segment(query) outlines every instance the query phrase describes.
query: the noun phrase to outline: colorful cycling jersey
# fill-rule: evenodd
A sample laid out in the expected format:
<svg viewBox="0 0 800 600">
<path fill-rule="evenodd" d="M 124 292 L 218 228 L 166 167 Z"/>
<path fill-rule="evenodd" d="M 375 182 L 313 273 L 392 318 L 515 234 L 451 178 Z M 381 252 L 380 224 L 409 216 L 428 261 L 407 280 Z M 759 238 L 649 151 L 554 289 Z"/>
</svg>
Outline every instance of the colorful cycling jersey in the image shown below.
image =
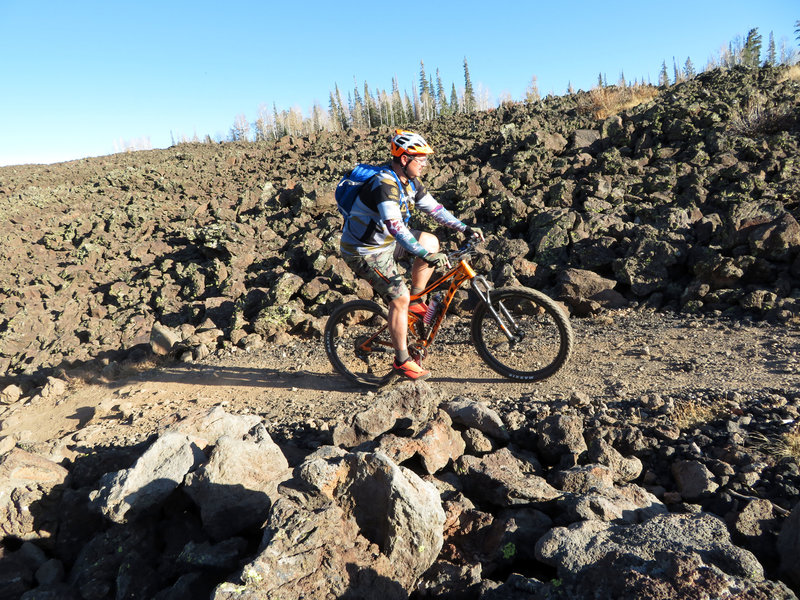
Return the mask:
<svg viewBox="0 0 800 600">
<path fill-rule="evenodd" d="M 351 210 L 343 230 L 340 245 L 341 253 L 348 255 L 367 255 L 381 252 L 393 246 L 397 242 L 410 253 L 422 257 L 428 253 L 419 243 L 406 225 L 407 217 L 410 210 L 415 207 L 430 215 L 437 223 L 462 232 L 466 229 L 466 225 L 456 218 L 433 199 L 419 179 L 412 180 L 398 188 L 398 181 L 390 172 L 381 172 L 365 183 Z"/>
</svg>

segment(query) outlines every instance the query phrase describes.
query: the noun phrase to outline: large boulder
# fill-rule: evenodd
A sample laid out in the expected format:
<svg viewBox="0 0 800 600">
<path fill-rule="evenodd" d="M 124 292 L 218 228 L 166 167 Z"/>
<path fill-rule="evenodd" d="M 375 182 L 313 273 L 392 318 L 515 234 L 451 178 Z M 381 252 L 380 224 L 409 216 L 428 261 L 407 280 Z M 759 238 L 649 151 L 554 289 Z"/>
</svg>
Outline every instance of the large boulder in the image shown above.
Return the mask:
<svg viewBox="0 0 800 600">
<path fill-rule="evenodd" d="M 664 291 L 671 282 L 670 267 L 685 260 L 685 249 L 680 248 L 684 243 L 673 234 L 668 240 L 655 237 L 652 228 L 643 228 L 639 240 L 631 244 L 624 258 L 617 259 L 613 265 L 615 275 L 618 281 L 629 286 L 631 290 L 636 296 L 645 297 L 657 291 Z"/>
<path fill-rule="evenodd" d="M 204 458 L 198 448 L 192 444 L 188 436 L 174 431 L 160 436 L 130 468 L 104 475 L 99 484 L 99 488 L 90 494 L 90 498 L 96 508 L 110 520 L 119 523 L 124 523 L 146 511 L 161 504 L 183 481 L 187 473 Z"/>
<path fill-rule="evenodd" d="M 241 440 L 226 436 L 221 437 L 217 442 L 208 461 L 186 477 L 184 490 L 200 508 L 204 530 L 213 538 L 218 540 L 228 538 L 252 528 L 260 528 L 266 519 L 270 505 L 276 497 L 278 484 L 291 476 L 287 459 L 264 430 L 258 440 Z"/>
<path fill-rule="evenodd" d="M 270 513 L 259 555 L 241 571 L 237 581 L 219 585 L 214 600 L 231 599 L 354 597 L 406 598 L 419 578 L 433 563 L 442 547 L 445 516 L 436 489 L 408 470 L 398 466 L 382 453 L 349 453 L 333 448 L 324 448 L 311 456 L 296 470 L 297 476 L 283 487 L 286 496 L 277 500 Z"/>
<path fill-rule="evenodd" d="M 382 434 L 397 428 L 418 433 L 433 417 L 438 409 L 438 401 L 430 386 L 424 382 L 405 382 L 379 395 L 375 400 L 372 407 L 356 414 L 335 426 L 333 432 L 333 444 L 350 448 L 375 439 Z"/>
<path fill-rule="evenodd" d="M 559 275 L 557 292 L 559 297 L 571 302 L 577 301 L 581 299 L 591 299 L 600 294 L 616 287 L 617 281 L 603 277 L 589 270 L 571 268 L 564 271 Z"/>
<path fill-rule="evenodd" d="M 431 475 L 446 467 L 450 462 L 459 458 L 464 452 L 466 444 L 461 435 L 452 428 L 452 422 L 448 414 L 440 410 L 434 419 L 426 425 L 420 433 L 410 438 L 389 434 L 382 437 L 376 449 L 385 454 L 396 463 L 401 463 L 415 456 L 420 459 L 423 469 Z"/>
<path fill-rule="evenodd" d="M 261 418 L 255 415 L 235 415 L 227 412 L 221 407 L 217 406 L 205 411 L 195 411 L 186 416 L 176 423 L 165 424 L 161 433 L 172 432 L 186 434 L 193 444 L 204 450 L 209 446 L 215 445 L 218 439 L 225 436 L 235 439 L 242 439 L 261 423 Z"/>
<path fill-rule="evenodd" d="M 552 464 L 559 463 L 568 467 L 577 464 L 580 456 L 587 451 L 588 447 L 584 438 L 584 427 L 582 418 L 577 415 L 559 414 L 542 419 L 537 425 L 536 432 L 538 437 L 537 442 L 537 447 L 544 462 Z"/>
<path fill-rule="evenodd" d="M 601 465 L 587 465 L 559 472 L 554 475 L 555 485 L 565 493 L 557 502 L 564 519 L 568 521 L 591 520 L 597 519 L 607 521 L 623 520 L 632 523 L 645 521 L 655 515 L 668 512 L 666 506 L 652 494 L 635 484 L 615 485 L 614 480 L 615 472 L 608 467 Z"/>
<path fill-rule="evenodd" d="M 715 482 L 713 473 L 700 462 L 692 460 L 683 460 L 673 463 L 671 470 L 679 491 L 682 497 L 688 500 L 695 500 L 708 495 L 713 492 L 718 488 L 718 484 Z"/>
<path fill-rule="evenodd" d="M 550 485 L 540 474 L 542 469 L 534 456 L 507 448 L 503 448 L 479 458 L 466 454 L 457 460 L 454 469 L 468 495 L 478 501 L 502 508 L 552 500 L 560 495 L 559 491 Z"/>
<path fill-rule="evenodd" d="M 634 480 L 641 474 L 643 467 L 641 460 L 636 457 L 625 457 L 615 448 L 601 437 L 596 437 L 589 443 L 589 459 L 594 462 L 607 466 L 612 469 L 614 481 L 618 483 L 623 482 L 629 482 Z"/>
<path fill-rule="evenodd" d="M 664 514 L 637 525 L 614 524 L 598 521 L 585 521 L 571 526 L 554 528 L 537 543 L 536 552 L 539 560 L 557 569 L 565 596 L 579 598 L 635 598 L 645 600 L 735 596 L 740 597 L 788 599 L 796 597 L 784 584 L 764 580 L 764 569 L 751 553 L 732 544 L 725 524 L 718 518 L 705 512 L 691 515 Z"/>
<path fill-rule="evenodd" d="M 505 425 L 498 414 L 485 403 L 473 401 L 467 398 L 458 397 L 442 404 L 442 408 L 452 419 L 454 423 L 468 428 L 475 429 L 497 440 L 509 441 L 509 434 Z"/>
<path fill-rule="evenodd" d="M 49 538 L 55 533 L 58 526 L 56 512 L 63 488 L 68 476 L 68 470 L 45 458 L 16 447 L 0 456 L 0 536 L 26 540 Z"/>
</svg>

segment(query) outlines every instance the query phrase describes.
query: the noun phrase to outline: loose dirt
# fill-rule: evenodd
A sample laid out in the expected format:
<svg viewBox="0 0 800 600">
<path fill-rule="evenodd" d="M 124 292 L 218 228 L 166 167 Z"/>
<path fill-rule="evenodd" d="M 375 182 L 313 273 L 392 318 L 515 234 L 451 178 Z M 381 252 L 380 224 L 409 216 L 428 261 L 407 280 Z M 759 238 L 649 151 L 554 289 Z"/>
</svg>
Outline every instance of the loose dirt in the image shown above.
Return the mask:
<svg viewBox="0 0 800 600">
<path fill-rule="evenodd" d="M 552 378 L 534 384 L 510 382 L 485 367 L 469 342 L 468 318 L 450 318 L 446 323 L 446 342 L 436 345 L 424 364 L 434 372 L 429 384 L 445 399 L 461 396 L 488 402 L 502 414 L 584 394 L 597 401 L 638 401 L 648 394 L 670 395 L 712 391 L 721 399 L 735 392 L 742 394 L 766 390 L 790 392 L 800 389 L 800 331 L 795 323 L 777 325 L 764 322 L 730 320 L 722 317 L 700 318 L 628 309 L 572 321 L 576 340 L 574 353 L 568 364 Z M 13 436 L 28 445 L 49 445 L 55 455 L 91 447 L 135 444 L 193 411 L 220 405 L 229 412 L 261 415 L 271 434 L 284 439 L 321 439 L 334 422 L 369 406 L 377 392 L 354 387 L 331 369 L 319 338 L 269 346 L 256 351 L 222 350 L 200 362 L 186 363 L 170 360 L 106 368 L 102 377 L 79 372 L 67 373 L 69 384 L 66 392 L 56 397 L 25 397 L 5 414 L 1 436 Z"/>
</svg>

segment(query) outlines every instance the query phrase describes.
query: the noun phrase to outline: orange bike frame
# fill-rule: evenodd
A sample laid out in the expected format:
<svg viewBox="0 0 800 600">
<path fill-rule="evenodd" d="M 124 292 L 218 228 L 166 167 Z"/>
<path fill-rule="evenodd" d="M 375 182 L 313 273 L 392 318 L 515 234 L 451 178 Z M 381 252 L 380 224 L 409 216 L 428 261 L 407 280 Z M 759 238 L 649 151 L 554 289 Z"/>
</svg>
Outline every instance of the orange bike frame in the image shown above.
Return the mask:
<svg viewBox="0 0 800 600">
<path fill-rule="evenodd" d="M 465 259 L 461 259 L 457 265 L 451 270 L 433 283 L 428 285 L 423 291 L 416 295 L 411 295 L 411 300 L 417 299 L 432 291 L 440 286 L 447 281 L 451 279 L 449 287 L 444 297 L 442 306 L 438 312 L 430 330 L 428 331 L 426 336 L 421 336 L 419 341 L 424 347 L 428 347 L 433 341 L 454 297 L 457 290 L 463 283 L 476 277 L 475 272 Z M 409 313 L 409 326 L 414 327 L 421 318 L 413 313 Z"/>
</svg>

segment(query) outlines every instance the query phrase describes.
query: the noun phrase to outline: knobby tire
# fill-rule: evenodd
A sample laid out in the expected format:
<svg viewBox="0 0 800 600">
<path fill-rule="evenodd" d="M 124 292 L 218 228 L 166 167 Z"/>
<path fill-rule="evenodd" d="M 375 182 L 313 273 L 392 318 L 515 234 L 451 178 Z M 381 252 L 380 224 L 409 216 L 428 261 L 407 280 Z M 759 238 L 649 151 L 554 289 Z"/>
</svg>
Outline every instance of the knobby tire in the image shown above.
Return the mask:
<svg viewBox="0 0 800 600">
<path fill-rule="evenodd" d="M 334 368 L 351 382 L 361 386 L 379 387 L 391 379 L 394 353 L 388 328 L 388 311 L 380 305 L 370 300 L 354 300 L 337 307 L 328 318 L 323 335 L 326 353 Z M 360 347 L 362 343 L 370 340 L 366 350 Z"/>
<path fill-rule="evenodd" d="M 566 314 L 555 302 L 543 293 L 524 287 L 506 287 L 490 291 L 490 302 L 507 328 L 514 329 L 513 325 L 503 313 L 501 307 L 505 308 L 516 323 L 517 333 L 515 340 L 509 341 L 484 301 L 474 309 L 471 324 L 471 331 L 473 343 L 479 355 L 491 369 L 510 379 L 532 382 L 542 380 L 553 375 L 565 364 L 571 353 L 573 345 L 573 332 Z"/>
</svg>

